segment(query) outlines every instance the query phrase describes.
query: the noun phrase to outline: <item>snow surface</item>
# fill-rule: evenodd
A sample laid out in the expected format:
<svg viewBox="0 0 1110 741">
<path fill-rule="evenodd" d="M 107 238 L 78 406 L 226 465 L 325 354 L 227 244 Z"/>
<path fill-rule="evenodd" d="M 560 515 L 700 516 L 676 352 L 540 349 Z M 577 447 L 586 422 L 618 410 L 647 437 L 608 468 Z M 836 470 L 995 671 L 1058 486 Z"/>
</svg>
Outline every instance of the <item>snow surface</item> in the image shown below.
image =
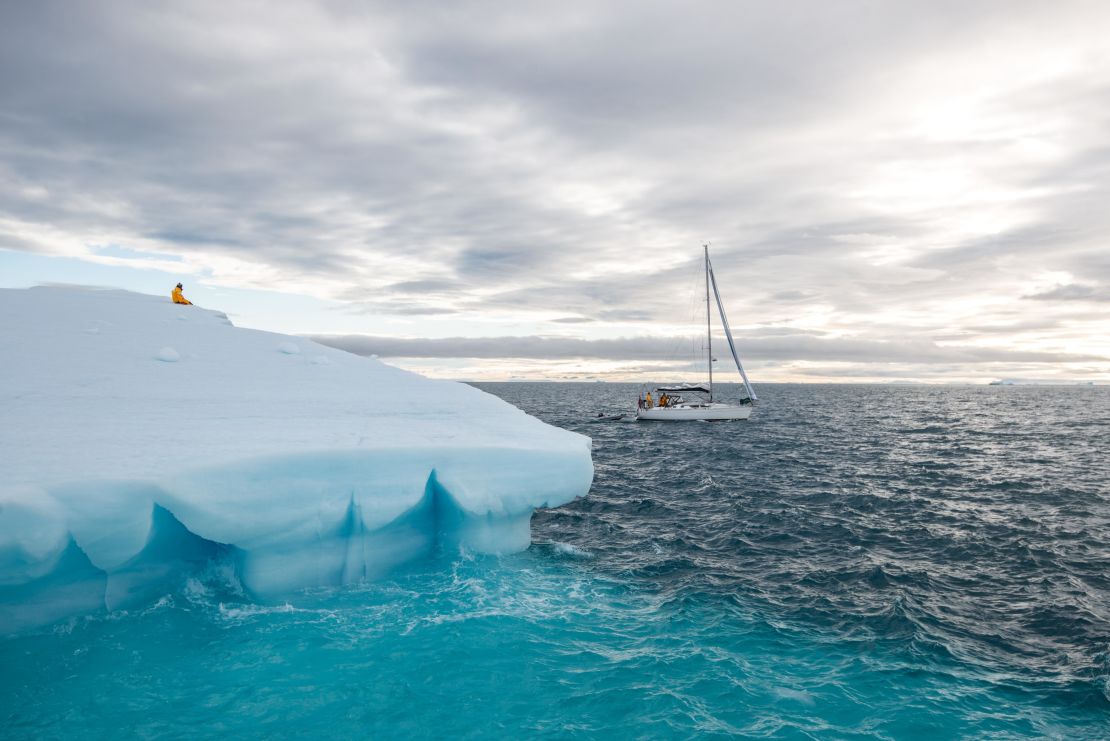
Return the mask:
<svg viewBox="0 0 1110 741">
<path fill-rule="evenodd" d="M 494 554 L 521 550 L 530 544 L 530 517 L 534 508 L 559 505 L 587 492 L 593 475 L 589 438 L 546 425 L 499 399 L 464 384 L 430 379 L 297 337 L 235 328 L 223 313 L 171 303 L 167 298 L 97 288 L 44 287 L 0 293 L 0 633 L 79 612 L 126 607 L 160 595 L 168 577 L 220 558 L 231 559 L 243 588 L 263 600 L 306 587 L 342 584 L 382 574 L 399 565 L 444 548 Z"/>
</svg>

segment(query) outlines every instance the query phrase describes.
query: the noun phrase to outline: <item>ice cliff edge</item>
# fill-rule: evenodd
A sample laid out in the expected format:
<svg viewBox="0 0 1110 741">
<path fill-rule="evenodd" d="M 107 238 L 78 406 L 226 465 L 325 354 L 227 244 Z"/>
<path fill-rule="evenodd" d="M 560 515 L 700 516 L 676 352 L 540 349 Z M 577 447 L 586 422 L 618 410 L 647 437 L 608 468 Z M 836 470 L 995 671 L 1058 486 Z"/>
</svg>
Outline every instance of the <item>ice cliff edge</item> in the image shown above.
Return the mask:
<svg viewBox="0 0 1110 741">
<path fill-rule="evenodd" d="M 492 554 L 522 550 L 530 543 L 530 518 L 534 508 L 559 505 L 587 492 L 593 475 L 589 438 L 544 424 L 501 400 L 464 384 L 429 379 L 296 337 L 236 328 L 219 312 L 172 304 L 169 299 L 120 291 L 54 287 L 0 292 L 0 633 L 79 612 L 127 607 L 161 592 L 166 579 L 218 557 L 230 559 L 245 590 L 264 598 L 306 587 L 347 583 L 381 574 L 444 547 Z"/>
</svg>

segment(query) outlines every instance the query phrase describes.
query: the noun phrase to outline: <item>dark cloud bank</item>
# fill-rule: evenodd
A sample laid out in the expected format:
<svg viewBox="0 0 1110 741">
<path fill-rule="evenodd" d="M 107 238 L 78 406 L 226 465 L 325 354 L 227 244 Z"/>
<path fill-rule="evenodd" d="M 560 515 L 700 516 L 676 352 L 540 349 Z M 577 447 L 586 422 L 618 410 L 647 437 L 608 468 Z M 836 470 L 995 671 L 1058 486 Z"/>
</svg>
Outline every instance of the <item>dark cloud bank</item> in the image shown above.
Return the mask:
<svg viewBox="0 0 1110 741">
<path fill-rule="evenodd" d="M 627 361 L 688 359 L 692 354 L 686 350 L 698 347 L 700 339 L 685 337 L 644 337 L 592 340 L 531 336 L 471 338 L 413 339 L 360 336 L 313 336 L 314 341 L 363 356 L 411 358 L 467 358 L 594 359 Z M 938 345 L 927 342 L 886 342 L 793 336 L 776 338 L 738 338 L 745 355 L 762 360 L 934 364 L 1027 363 L 1038 364 L 1106 362 L 1108 358 L 1102 356 Z"/>
</svg>

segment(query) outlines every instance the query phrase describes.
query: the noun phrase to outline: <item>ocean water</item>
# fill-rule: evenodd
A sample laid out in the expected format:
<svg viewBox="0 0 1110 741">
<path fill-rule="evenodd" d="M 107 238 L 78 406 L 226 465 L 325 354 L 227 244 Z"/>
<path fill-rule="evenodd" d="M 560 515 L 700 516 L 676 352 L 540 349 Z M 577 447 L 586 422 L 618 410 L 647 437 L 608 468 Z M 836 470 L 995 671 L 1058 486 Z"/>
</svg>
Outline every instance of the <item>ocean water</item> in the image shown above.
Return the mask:
<svg viewBox="0 0 1110 741">
<path fill-rule="evenodd" d="M 141 610 L 78 619 L 0 641 L 0 736 L 7 738 L 115 737 L 632 738 L 722 737 L 851 739 L 970 738 L 1110 739 L 1110 388 L 765 385 L 753 419 L 739 423 L 631 424 L 593 422 L 593 414 L 628 404 L 638 387 L 606 384 L 477 384 L 547 421 L 594 437 L 595 482 L 589 497 L 533 517 L 533 548 L 501 559 L 447 553 L 377 583 L 297 594 L 283 604 L 259 605 L 243 597 L 224 563 L 168 588 L 163 598 Z"/>
</svg>

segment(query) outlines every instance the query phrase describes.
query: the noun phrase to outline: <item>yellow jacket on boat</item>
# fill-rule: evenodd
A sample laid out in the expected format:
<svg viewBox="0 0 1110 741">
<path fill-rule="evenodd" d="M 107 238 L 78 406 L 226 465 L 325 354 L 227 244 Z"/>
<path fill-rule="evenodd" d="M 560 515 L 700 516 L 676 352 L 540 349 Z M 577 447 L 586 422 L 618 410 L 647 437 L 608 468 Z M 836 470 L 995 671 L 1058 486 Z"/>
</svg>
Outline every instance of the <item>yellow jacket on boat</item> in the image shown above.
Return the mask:
<svg viewBox="0 0 1110 741">
<path fill-rule="evenodd" d="M 172 301 L 176 304 L 192 305 L 191 302 L 184 297 L 182 292 L 182 288 L 178 287 L 175 287 L 172 292 Z"/>
</svg>

